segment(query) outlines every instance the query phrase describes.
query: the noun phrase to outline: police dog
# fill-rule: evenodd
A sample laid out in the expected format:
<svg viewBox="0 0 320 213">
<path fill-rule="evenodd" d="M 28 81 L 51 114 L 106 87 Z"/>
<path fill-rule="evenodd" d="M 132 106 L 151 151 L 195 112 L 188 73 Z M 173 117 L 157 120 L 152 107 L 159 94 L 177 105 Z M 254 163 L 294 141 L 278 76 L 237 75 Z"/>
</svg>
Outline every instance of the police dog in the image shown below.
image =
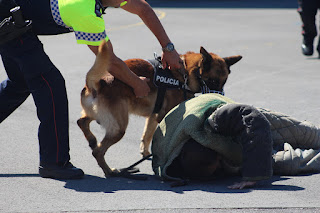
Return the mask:
<svg viewBox="0 0 320 213">
<path fill-rule="evenodd" d="M 208 53 L 202 46 L 199 53 L 189 52 L 180 56 L 184 63 L 184 69 L 172 72 L 175 78 L 181 82 L 185 82 L 188 89 L 183 89 L 167 90 L 164 97 L 162 107 L 158 113 L 153 113 L 157 96 L 158 88 L 154 85 L 152 81 L 149 82 L 150 92 L 148 96 L 141 98 L 136 97 L 132 88 L 112 76 L 106 70 L 108 66 L 108 55 L 107 50 L 103 44 L 99 46 L 99 50 L 94 64 L 87 74 L 86 79 L 86 84 L 81 93 L 82 116 L 77 122 L 89 143 L 93 155 L 102 169 L 106 177 L 119 174 L 119 170 L 110 168 L 106 162 L 104 156 L 109 147 L 121 140 L 125 133 L 128 124 L 129 114 L 134 114 L 146 117 L 146 122 L 140 146 L 140 150 L 143 156 L 149 155 L 149 148 L 152 137 L 159 122 L 163 119 L 167 112 L 180 103 L 195 96 L 195 93 L 201 92 L 201 82 L 206 85 L 211 90 L 222 91 L 225 84 L 230 73 L 230 66 L 239 61 L 243 57 L 238 55 L 224 58 L 212 53 Z M 143 76 L 153 80 L 154 68 L 148 61 L 141 59 L 130 59 L 125 62 L 130 69 L 139 76 Z M 106 134 L 99 144 L 90 129 L 90 121 L 96 120 L 106 130 Z"/>
</svg>

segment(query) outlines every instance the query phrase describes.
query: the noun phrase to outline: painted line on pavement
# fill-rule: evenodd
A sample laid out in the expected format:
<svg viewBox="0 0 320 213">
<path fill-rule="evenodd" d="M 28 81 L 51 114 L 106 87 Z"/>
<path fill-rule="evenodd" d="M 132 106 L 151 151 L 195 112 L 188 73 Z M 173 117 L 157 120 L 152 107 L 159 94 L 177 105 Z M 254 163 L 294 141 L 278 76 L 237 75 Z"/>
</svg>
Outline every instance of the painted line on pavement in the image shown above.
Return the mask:
<svg viewBox="0 0 320 213">
<path fill-rule="evenodd" d="M 106 32 L 116 31 L 129 28 L 143 25 L 145 24 L 142 22 L 138 22 L 138 23 L 127 25 L 122 26 L 113 28 L 106 29 Z M 160 21 L 162 19 L 166 16 L 166 13 L 162 11 L 156 10 L 155 11 L 155 12 L 157 15 Z"/>
</svg>

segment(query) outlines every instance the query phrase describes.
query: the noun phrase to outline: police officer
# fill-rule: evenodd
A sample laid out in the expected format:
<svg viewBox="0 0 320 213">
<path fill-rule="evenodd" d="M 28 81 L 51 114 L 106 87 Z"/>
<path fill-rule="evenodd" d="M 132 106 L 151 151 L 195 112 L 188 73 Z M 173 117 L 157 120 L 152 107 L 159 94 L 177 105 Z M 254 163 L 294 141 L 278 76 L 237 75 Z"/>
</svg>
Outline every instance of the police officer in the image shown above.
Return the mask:
<svg viewBox="0 0 320 213">
<path fill-rule="evenodd" d="M 102 17 L 105 7 L 119 7 L 140 17 L 157 38 L 163 50 L 162 59 L 163 65 L 172 69 L 180 69 L 181 63 L 179 56 L 156 15 L 148 3 L 142 0 L 37 0 L 0 0 L 0 53 L 8 78 L 0 84 L 0 123 L 4 120 L 27 99 L 31 93 L 37 109 L 37 114 L 40 121 L 38 133 L 40 152 L 40 160 L 39 173 L 41 177 L 59 179 L 68 179 L 81 178 L 84 174 L 82 170 L 73 166 L 70 162 L 69 148 L 68 117 L 68 102 L 64 78 L 45 53 L 42 45 L 37 35 L 55 35 L 74 31 L 78 43 L 87 45 L 92 52 L 96 54 L 100 43 L 105 40 L 113 61 L 110 73 L 133 88 L 137 97 L 146 96 L 150 90 L 147 84 L 148 79 L 136 76 L 121 59 L 114 55 L 111 42 L 105 32 L 105 24 Z"/>
<path fill-rule="evenodd" d="M 302 33 L 303 37 L 302 52 L 304 55 L 309 56 L 313 55 L 314 49 L 313 45 L 314 41 L 314 39 L 317 35 L 317 30 L 315 22 L 318 9 L 320 9 L 320 1 L 318 0 L 298 0 L 299 8 L 298 7 L 298 12 L 302 21 Z M 319 54 L 320 54 L 320 38 L 317 46 L 317 50 Z M 320 55 L 319 56 L 320 59 Z"/>
</svg>

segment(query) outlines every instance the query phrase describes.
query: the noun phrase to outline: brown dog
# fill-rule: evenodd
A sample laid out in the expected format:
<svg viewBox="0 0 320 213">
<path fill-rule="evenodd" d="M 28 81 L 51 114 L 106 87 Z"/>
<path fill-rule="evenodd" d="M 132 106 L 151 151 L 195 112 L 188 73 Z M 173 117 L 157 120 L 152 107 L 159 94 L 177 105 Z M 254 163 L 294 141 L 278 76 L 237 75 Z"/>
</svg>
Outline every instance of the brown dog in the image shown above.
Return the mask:
<svg viewBox="0 0 320 213">
<path fill-rule="evenodd" d="M 117 174 L 118 170 L 114 169 L 110 169 L 105 160 L 104 156 L 109 147 L 118 142 L 124 135 L 128 124 L 129 114 L 134 114 L 146 117 L 146 122 L 140 147 L 141 153 L 146 157 L 149 153 L 149 148 L 152 137 L 158 124 L 170 109 L 187 99 L 193 98 L 195 93 L 201 92 L 201 85 L 205 84 L 210 90 L 222 91 L 230 72 L 230 66 L 239 61 L 243 57 L 239 56 L 234 56 L 222 58 L 215 54 L 209 53 L 201 46 L 200 53 L 189 52 L 181 56 L 185 66 L 183 70 L 171 72 L 175 78 L 182 82 L 186 82 L 188 89 L 187 93 L 184 89 L 167 90 L 165 94 L 162 106 L 158 113 L 153 113 L 157 96 L 158 89 L 151 81 L 149 82 L 150 92 L 147 97 L 141 98 L 136 97 L 132 88 L 112 76 L 105 71 L 108 67 L 108 53 L 104 46 L 100 45 L 95 63 L 88 73 L 86 79 L 86 85 L 81 93 L 81 104 L 83 109 L 82 116 L 77 122 L 89 143 L 93 151 L 93 155 L 104 172 L 106 177 Z M 148 61 L 141 59 L 130 59 L 125 62 L 130 69 L 139 76 L 143 76 L 153 80 L 154 68 Z M 98 144 L 96 138 L 90 130 L 90 122 L 95 120 L 106 129 L 106 133 L 102 141 Z"/>
</svg>

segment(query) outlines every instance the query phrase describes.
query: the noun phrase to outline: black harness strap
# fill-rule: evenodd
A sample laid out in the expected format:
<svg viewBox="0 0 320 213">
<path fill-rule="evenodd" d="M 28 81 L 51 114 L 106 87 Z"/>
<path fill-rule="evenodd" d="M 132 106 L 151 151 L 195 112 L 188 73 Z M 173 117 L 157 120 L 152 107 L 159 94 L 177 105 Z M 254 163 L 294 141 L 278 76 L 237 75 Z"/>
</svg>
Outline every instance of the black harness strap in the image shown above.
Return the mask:
<svg viewBox="0 0 320 213">
<path fill-rule="evenodd" d="M 159 88 L 158 89 L 158 90 L 156 102 L 154 108 L 153 113 L 158 113 L 161 109 L 163 104 L 165 93 L 166 95 L 166 88 L 162 87 L 161 87 Z"/>
<path fill-rule="evenodd" d="M 153 81 L 155 85 L 158 89 L 157 97 L 153 113 L 157 113 L 161 110 L 166 92 L 169 89 L 182 89 L 184 93 L 184 99 L 187 100 L 187 93 L 189 90 L 187 84 L 187 76 L 184 76 L 185 82 L 183 83 L 174 77 L 170 69 L 163 69 L 162 66 L 161 58 L 155 55 L 155 59 L 147 61 L 153 66 L 154 70 L 154 77 Z"/>
<path fill-rule="evenodd" d="M 166 87 L 158 86 L 157 85 L 155 81 L 156 76 L 154 79 L 154 83 L 158 88 L 157 97 L 153 112 L 154 113 L 158 113 L 162 107 L 164 98 L 166 91 Z M 157 72 L 160 69 L 162 69 L 161 60 L 160 58 L 156 58 L 156 56 L 154 60 L 148 60 L 149 63 L 153 66 L 155 74 L 154 72 L 155 77 Z"/>
</svg>

